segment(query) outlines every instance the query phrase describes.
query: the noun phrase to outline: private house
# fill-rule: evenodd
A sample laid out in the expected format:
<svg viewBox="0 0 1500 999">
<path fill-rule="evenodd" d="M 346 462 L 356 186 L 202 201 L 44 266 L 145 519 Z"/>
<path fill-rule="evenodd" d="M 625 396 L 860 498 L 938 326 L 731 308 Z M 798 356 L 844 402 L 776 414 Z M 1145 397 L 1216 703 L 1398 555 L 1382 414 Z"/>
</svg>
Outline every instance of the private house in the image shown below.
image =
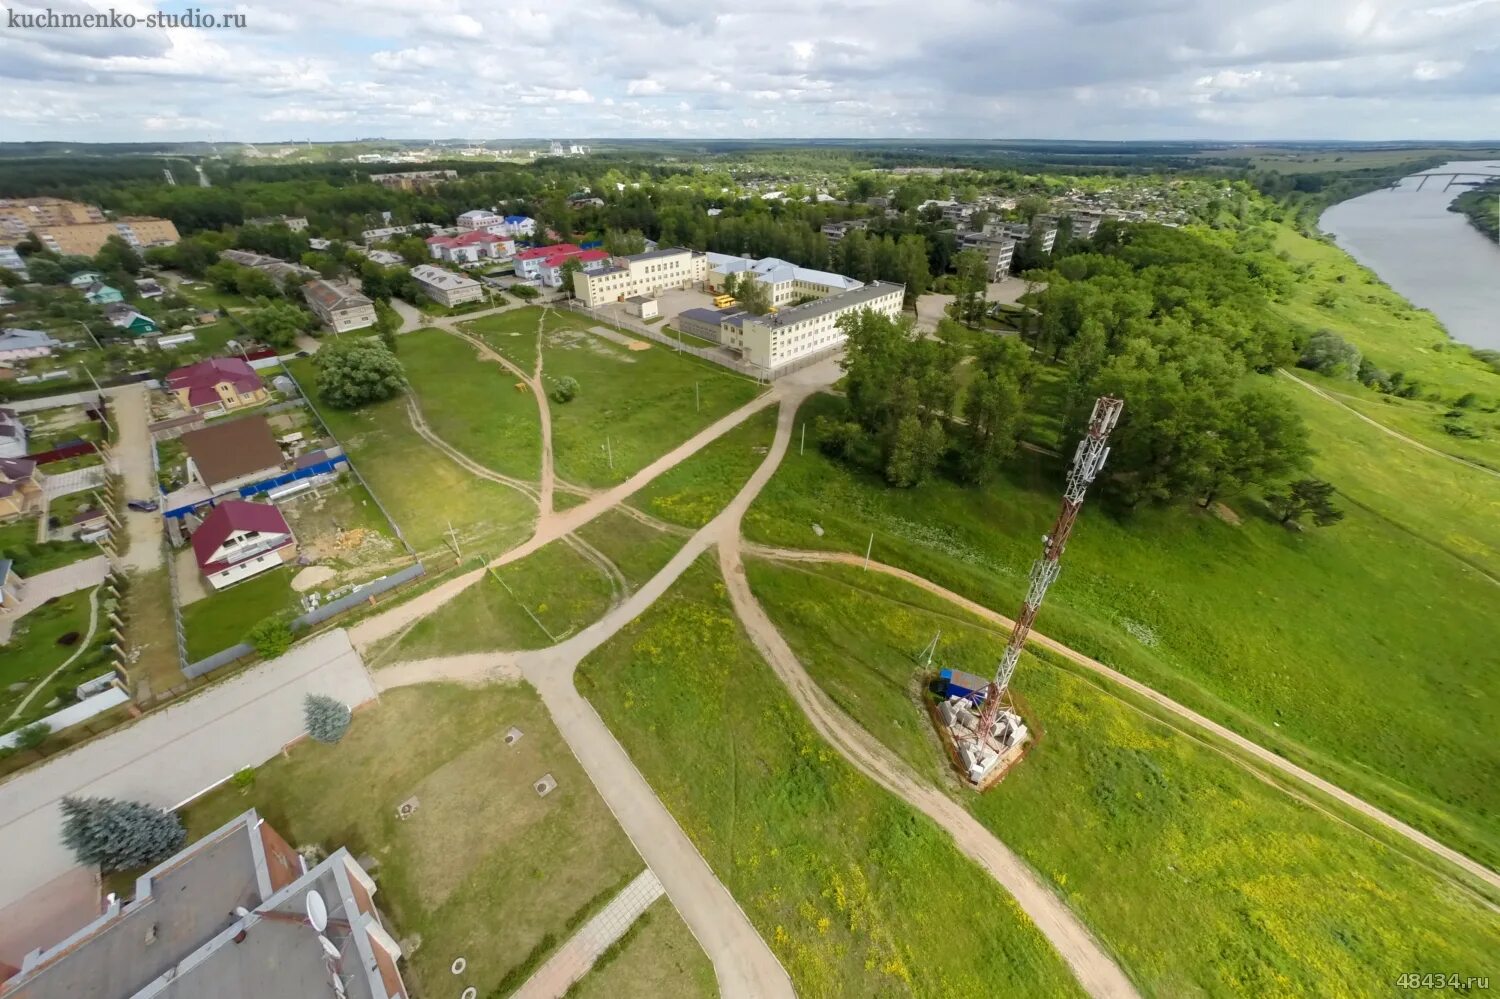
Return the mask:
<svg viewBox="0 0 1500 999">
<path fill-rule="evenodd" d="M 574 244 L 565 243 L 531 248 L 518 253 L 515 258 L 515 276 L 528 280 L 536 280 L 546 286 L 555 288 L 562 286 L 562 267 L 569 260 L 577 260 L 582 269 L 581 273 L 592 273 L 604 270 L 610 258 L 606 251 L 599 249 L 585 250 Z"/>
<path fill-rule="evenodd" d="M 0 458 L 0 519 L 4 519 L 39 512 L 43 504 L 45 477 L 37 468 L 36 463 L 24 458 Z"/>
<path fill-rule="evenodd" d="M 228 499 L 216 505 L 192 534 L 191 541 L 198 569 L 215 591 L 274 568 L 295 559 L 296 543 L 290 528 L 277 508 L 267 503 L 256 503 L 238 499 Z"/>
<path fill-rule="evenodd" d="M 8 408 L 0 408 L 0 459 L 24 458 L 29 450 L 27 429 L 16 411 Z"/>
<path fill-rule="evenodd" d="M 102 275 L 96 272 L 90 271 L 86 271 L 73 275 L 69 280 L 69 286 L 75 289 L 82 290 L 102 280 Z"/>
<path fill-rule="evenodd" d="M 262 379 L 246 361 L 240 358 L 212 358 L 170 372 L 167 377 L 167 385 L 181 405 L 196 412 L 219 409 L 231 410 L 261 403 L 267 400 L 268 394 Z"/>
<path fill-rule="evenodd" d="M 139 336 L 158 332 L 158 327 L 153 320 L 125 303 L 113 303 L 104 308 L 105 317 L 112 325 L 135 336 Z"/>
<path fill-rule="evenodd" d="M 480 300 L 484 297 L 483 287 L 477 280 L 430 265 L 424 264 L 411 268 L 410 272 L 422 293 L 439 304 L 449 307 Z"/>
<path fill-rule="evenodd" d="M 145 278 L 134 281 L 137 293 L 141 298 L 153 299 L 162 297 L 165 291 L 162 285 L 154 279 Z"/>
<path fill-rule="evenodd" d="M 238 419 L 215 422 L 206 427 L 183 434 L 180 439 L 188 455 L 187 468 L 189 480 L 207 490 L 206 500 L 277 475 L 282 471 L 283 455 L 264 415 L 253 415 Z"/>
<path fill-rule="evenodd" d="M 123 293 L 112 287 L 96 281 L 85 290 L 85 298 L 90 304 L 103 305 L 122 302 L 124 298 Z"/>
<path fill-rule="evenodd" d="M 131 901 L 111 900 L 102 915 L 64 940 L 26 954 L 2 986 L 6 999 L 39 999 L 56 996 L 147 999 L 323 997 L 349 999 L 408 999 L 398 966 L 402 950 L 386 930 L 374 902 L 378 886 L 345 848 L 336 849 L 322 862 L 308 862 L 252 808 L 199 839 L 137 878 Z"/>
<path fill-rule="evenodd" d="M 11 362 L 50 356 L 56 348 L 61 347 L 61 343 L 45 332 L 19 328 L 6 328 L 0 331 L 0 362 Z"/>
<path fill-rule="evenodd" d="M 367 297 L 360 293 L 329 281 L 320 279 L 304 285 L 304 296 L 310 308 L 329 329 L 335 332 L 343 332 L 370 327 L 376 323 L 376 310 L 373 302 Z"/>
<path fill-rule="evenodd" d="M 488 231 L 472 231 L 456 236 L 434 236 L 427 239 L 426 243 L 433 258 L 459 264 L 471 264 L 487 259 L 502 259 L 514 255 L 516 250 L 514 237 L 496 234 Z"/>
</svg>

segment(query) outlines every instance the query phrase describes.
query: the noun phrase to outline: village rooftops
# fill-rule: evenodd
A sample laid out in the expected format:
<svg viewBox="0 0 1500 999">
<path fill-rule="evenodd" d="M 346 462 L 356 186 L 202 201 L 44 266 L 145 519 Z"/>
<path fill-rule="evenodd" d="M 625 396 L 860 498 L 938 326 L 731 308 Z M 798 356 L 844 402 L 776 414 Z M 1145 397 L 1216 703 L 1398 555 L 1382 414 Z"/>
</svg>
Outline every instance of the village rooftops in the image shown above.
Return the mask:
<svg viewBox="0 0 1500 999">
<path fill-rule="evenodd" d="M 258 472 L 281 468 L 282 454 L 272 434 L 265 416 L 258 414 L 239 419 L 217 422 L 202 429 L 183 434 L 180 439 L 197 468 L 201 478 L 208 486 L 233 481 Z"/>
</svg>

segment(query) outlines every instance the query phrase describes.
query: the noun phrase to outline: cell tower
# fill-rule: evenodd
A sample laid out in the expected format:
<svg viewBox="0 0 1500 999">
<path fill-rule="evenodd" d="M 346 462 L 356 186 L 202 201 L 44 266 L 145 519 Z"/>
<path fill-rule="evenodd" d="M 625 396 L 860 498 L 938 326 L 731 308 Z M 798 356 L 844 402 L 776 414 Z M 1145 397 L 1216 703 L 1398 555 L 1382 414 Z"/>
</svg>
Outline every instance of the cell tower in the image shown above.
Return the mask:
<svg viewBox="0 0 1500 999">
<path fill-rule="evenodd" d="M 1068 476 L 1061 509 L 1051 530 L 1043 539 L 1043 555 L 1032 565 L 1026 599 L 1013 627 L 993 681 L 954 669 L 941 670 L 945 698 L 935 706 L 934 718 L 946 743 L 951 747 L 960 769 L 976 788 L 983 790 L 997 780 L 1021 757 L 1031 737 L 1024 719 L 1011 707 L 1008 689 L 1022 649 L 1047 590 L 1059 575 L 1061 557 L 1089 486 L 1101 470 L 1108 455 L 1108 439 L 1124 407 L 1120 399 L 1105 396 L 1096 400 L 1086 433 L 1078 445 Z M 928 649 L 936 647 L 936 637 Z"/>
<path fill-rule="evenodd" d="M 1086 433 L 1079 443 L 1068 475 L 1061 509 L 1051 531 L 1043 538 L 1044 554 L 1031 566 L 1028 591 L 1021 612 L 1016 618 L 994 680 L 988 686 L 978 729 L 979 733 L 991 733 L 1001 706 L 1001 701 L 1014 674 L 1020 654 L 1048 589 L 1060 574 L 1060 559 L 1077 518 L 1088 488 L 1103 467 L 1109 452 L 1108 439 L 1123 409 L 1123 400 L 1105 395 L 1096 400 Z"/>
</svg>

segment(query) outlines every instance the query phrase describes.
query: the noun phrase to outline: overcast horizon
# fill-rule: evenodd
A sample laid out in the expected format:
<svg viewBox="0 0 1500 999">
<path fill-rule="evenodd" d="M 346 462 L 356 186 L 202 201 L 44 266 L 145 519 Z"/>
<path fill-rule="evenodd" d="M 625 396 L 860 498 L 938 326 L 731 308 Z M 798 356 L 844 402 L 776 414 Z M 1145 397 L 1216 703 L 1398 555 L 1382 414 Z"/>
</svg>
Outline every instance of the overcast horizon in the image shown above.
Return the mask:
<svg viewBox="0 0 1500 999">
<path fill-rule="evenodd" d="M 342 7 L 327 0 L 260 4 L 57 0 L 13 5 L 0 25 L 0 140 L 79 142 L 326 142 L 405 134 L 397 141 L 562 139 L 846 139 L 1010 141 L 1387 142 L 1493 141 L 1500 110 L 1500 1 L 1331 0 L 1319 5 L 1248 1 L 1227 9 L 1206 0 L 1067 0 L 1047 5 L 934 0 L 919 8 L 871 0 L 816 10 L 774 0 L 742 13 L 658 0 L 602 0 L 579 10 L 491 9 L 458 0 L 436 0 L 419 8 L 389 0 Z M 143 20 L 155 10 L 244 19 L 244 27 L 23 27 L 49 10 L 58 15 L 104 12 Z"/>
</svg>

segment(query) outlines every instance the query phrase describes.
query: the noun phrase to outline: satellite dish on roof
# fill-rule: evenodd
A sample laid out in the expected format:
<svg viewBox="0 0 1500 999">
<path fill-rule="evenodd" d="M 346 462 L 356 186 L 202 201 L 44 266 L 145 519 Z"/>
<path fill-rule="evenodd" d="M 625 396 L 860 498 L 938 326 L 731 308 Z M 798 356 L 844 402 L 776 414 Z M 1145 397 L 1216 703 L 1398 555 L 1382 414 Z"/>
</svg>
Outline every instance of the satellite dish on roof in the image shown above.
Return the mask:
<svg viewBox="0 0 1500 999">
<path fill-rule="evenodd" d="M 312 927 L 320 933 L 327 927 L 328 919 L 328 912 L 322 896 L 315 890 L 310 890 L 306 897 L 306 908 L 309 921 Z"/>
<path fill-rule="evenodd" d="M 341 956 L 339 948 L 326 937 L 320 934 L 318 938 L 325 953 L 328 957 L 334 960 L 338 960 Z"/>
</svg>

